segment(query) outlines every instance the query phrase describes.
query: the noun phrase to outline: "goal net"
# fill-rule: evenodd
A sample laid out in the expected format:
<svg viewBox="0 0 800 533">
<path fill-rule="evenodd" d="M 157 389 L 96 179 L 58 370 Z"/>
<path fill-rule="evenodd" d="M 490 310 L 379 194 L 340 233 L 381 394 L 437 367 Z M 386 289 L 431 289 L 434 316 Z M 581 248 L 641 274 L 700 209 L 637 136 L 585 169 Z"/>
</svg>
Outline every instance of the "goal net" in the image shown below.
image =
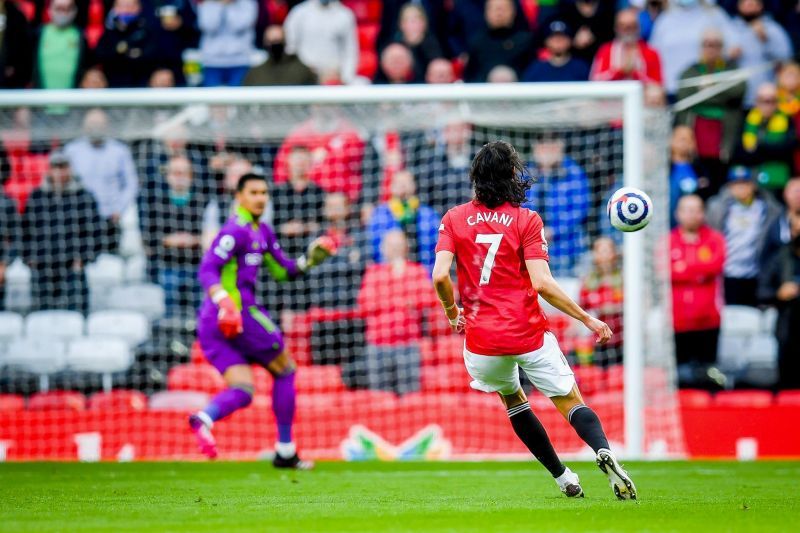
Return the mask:
<svg viewBox="0 0 800 533">
<path fill-rule="evenodd" d="M 516 456 L 524 453 L 496 396 L 472 390 L 462 359 L 463 337 L 450 333 L 429 281 L 441 215 L 472 196 L 467 173 L 474 152 L 489 140 L 504 139 L 515 145 L 535 180 L 526 205 L 542 214 L 550 247 L 551 270 L 570 295 L 616 330 L 614 340 L 602 348 L 575 322 L 545 304 L 545 310 L 588 404 L 596 409 L 613 444 L 631 456 L 681 455 L 683 440 L 676 398 L 665 246 L 668 230 L 666 162 L 668 126 L 666 112 L 643 109 L 638 85 L 623 83 L 465 87 L 258 89 L 10 93 L 0 100 L 2 145 L 4 278 L 0 322 L 0 459 L 199 459 L 186 414 L 203 407 L 225 384 L 196 341 L 197 311 L 203 297 L 196 273 L 203 253 L 234 209 L 234 184 L 246 172 L 262 173 L 269 180 L 270 202 L 262 219 L 273 226 L 287 255 L 299 257 L 312 239 L 326 234 L 338 243 L 338 255 L 299 280 L 277 282 L 264 267 L 255 292 L 267 313 L 258 313 L 265 327 L 279 327 L 298 367 L 295 439 L 305 457 L 394 460 Z M 225 458 L 260 458 L 273 449 L 272 376 L 256 366 L 253 405 L 214 425 L 220 453 Z M 646 231 L 624 237 L 607 223 L 606 204 L 611 192 L 624 184 L 643 187 L 653 199 L 655 216 Z M 554 407 L 523 378 L 531 403 L 561 454 L 582 454 L 589 451 Z"/>
</svg>

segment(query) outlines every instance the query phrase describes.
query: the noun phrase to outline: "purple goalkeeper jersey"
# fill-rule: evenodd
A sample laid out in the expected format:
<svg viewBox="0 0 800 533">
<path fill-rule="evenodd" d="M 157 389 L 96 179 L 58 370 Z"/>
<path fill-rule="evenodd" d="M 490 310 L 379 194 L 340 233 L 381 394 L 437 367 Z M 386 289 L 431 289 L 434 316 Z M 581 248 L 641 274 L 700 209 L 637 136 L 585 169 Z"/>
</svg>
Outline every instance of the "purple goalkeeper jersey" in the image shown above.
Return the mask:
<svg viewBox="0 0 800 533">
<path fill-rule="evenodd" d="M 236 212 L 223 226 L 203 258 L 199 270 L 198 276 L 206 295 L 201 310 L 201 314 L 217 308 L 208 295 L 209 288 L 219 283 L 233 300 L 241 311 L 255 305 L 255 287 L 260 268 L 263 264 L 277 281 L 282 281 L 296 277 L 300 272 L 295 261 L 286 257 L 283 252 L 273 229 L 267 225 L 256 221 L 250 213 L 239 206 Z"/>
</svg>

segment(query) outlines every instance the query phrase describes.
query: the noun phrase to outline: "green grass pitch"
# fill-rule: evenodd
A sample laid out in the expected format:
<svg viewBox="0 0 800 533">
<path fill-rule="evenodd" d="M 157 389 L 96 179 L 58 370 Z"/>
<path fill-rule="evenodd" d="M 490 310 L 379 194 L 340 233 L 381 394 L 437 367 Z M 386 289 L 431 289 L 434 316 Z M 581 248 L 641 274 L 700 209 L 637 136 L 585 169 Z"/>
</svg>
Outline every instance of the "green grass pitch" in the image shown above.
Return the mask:
<svg viewBox="0 0 800 533">
<path fill-rule="evenodd" d="M 569 463 L 581 477 L 587 498 L 568 501 L 541 467 L 534 463 L 483 462 L 467 463 L 321 463 L 314 472 L 280 472 L 261 462 L 219 462 L 215 463 L 142 463 L 120 464 L 28 463 L 0 465 L 0 531 L 300 531 L 304 532 L 337 531 L 570 532 L 684 531 L 693 532 L 741 531 L 774 532 L 800 531 L 800 462 L 679 462 L 627 463 L 640 492 L 640 502 L 618 502 L 593 463 Z"/>
</svg>

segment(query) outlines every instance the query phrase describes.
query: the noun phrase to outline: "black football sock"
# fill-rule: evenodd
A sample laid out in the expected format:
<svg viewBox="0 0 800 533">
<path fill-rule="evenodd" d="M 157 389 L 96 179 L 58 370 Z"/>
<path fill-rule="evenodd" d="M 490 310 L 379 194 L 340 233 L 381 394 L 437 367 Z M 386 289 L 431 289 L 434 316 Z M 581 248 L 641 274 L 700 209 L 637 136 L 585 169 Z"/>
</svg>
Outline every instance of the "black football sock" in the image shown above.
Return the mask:
<svg viewBox="0 0 800 533">
<path fill-rule="evenodd" d="M 592 409 L 585 405 L 581 404 L 574 407 L 569 411 L 568 418 L 570 423 L 576 431 L 579 436 L 597 453 L 600 448 L 610 449 L 609 443 L 598 417 Z"/>
<path fill-rule="evenodd" d="M 565 473 L 566 468 L 560 461 L 544 428 L 538 419 L 532 412 L 528 402 L 508 408 L 508 415 L 515 433 L 531 452 L 551 474 L 555 479 Z"/>
</svg>

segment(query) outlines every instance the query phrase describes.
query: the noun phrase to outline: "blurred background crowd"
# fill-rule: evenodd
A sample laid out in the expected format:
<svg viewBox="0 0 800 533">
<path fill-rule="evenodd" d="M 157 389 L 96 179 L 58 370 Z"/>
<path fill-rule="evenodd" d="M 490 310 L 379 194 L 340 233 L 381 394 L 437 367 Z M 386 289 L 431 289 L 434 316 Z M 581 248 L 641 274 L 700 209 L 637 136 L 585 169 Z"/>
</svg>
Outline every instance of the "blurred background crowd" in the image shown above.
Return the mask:
<svg viewBox="0 0 800 533">
<path fill-rule="evenodd" d="M 737 323 L 765 322 L 752 349 L 777 353 L 778 387 L 800 388 L 800 65 L 800 2 L 789 0 L 421 0 L 304 0 L 0 0 L 0 88 L 91 89 L 132 87 L 496 83 L 639 80 L 644 84 L 646 105 L 675 111 L 669 154 L 670 258 L 675 343 L 681 383 L 692 386 L 731 387 L 735 377 L 718 369 L 718 356 L 739 332 Z M 92 309 L 87 270 L 101 256 L 143 256 L 141 278 L 164 289 L 166 317 L 190 317 L 201 296 L 194 274 L 203 251 L 230 212 L 236 179 L 251 170 L 266 174 L 271 182 L 271 205 L 265 219 L 274 224 L 288 253 L 300 254 L 311 238 L 327 233 L 340 244 L 340 255 L 307 279 L 288 288 L 266 283 L 263 291 L 286 331 L 294 330 L 296 317 L 312 308 L 359 309 L 370 316 L 362 326 L 369 357 L 406 368 L 402 371 L 382 367 L 374 387 L 405 391 L 416 386 L 420 339 L 444 334 L 434 295 L 427 287 L 440 218 L 448 208 L 471 197 L 466 172 L 474 149 L 491 134 L 460 122 L 429 131 L 386 132 L 366 138 L 343 116 L 319 108 L 281 140 L 235 143 L 233 109 L 212 106 L 205 125 L 216 133 L 215 141 L 200 142 L 180 123 L 158 139 L 116 140 L 105 110 L 89 110 L 75 121 L 76 137 L 45 145 L 29 142 L 38 112 L 20 108 L 2 128 L 0 218 L 0 291 L 6 291 L 7 268 L 18 258 L 31 271 L 29 310 L 68 309 L 88 314 Z M 622 332 L 622 283 L 619 235 L 611 231 L 603 214 L 608 191 L 621 184 L 621 170 L 591 156 L 597 138 L 613 153 L 622 138 L 611 126 L 579 135 L 556 131 L 530 135 L 519 149 L 537 180 L 526 205 L 541 212 L 548 229 L 552 268 L 584 306 Z M 621 335 L 608 348 L 596 349 L 564 327 L 565 350 L 581 363 L 605 366 L 620 362 Z M 775 379 L 749 376 L 754 384 L 773 384 Z M 404 302 L 387 313 L 385 301 Z M 393 347 L 394 358 L 382 356 L 386 346 Z M 59 110 L 47 109 L 51 122 Z"/>
</svg>

